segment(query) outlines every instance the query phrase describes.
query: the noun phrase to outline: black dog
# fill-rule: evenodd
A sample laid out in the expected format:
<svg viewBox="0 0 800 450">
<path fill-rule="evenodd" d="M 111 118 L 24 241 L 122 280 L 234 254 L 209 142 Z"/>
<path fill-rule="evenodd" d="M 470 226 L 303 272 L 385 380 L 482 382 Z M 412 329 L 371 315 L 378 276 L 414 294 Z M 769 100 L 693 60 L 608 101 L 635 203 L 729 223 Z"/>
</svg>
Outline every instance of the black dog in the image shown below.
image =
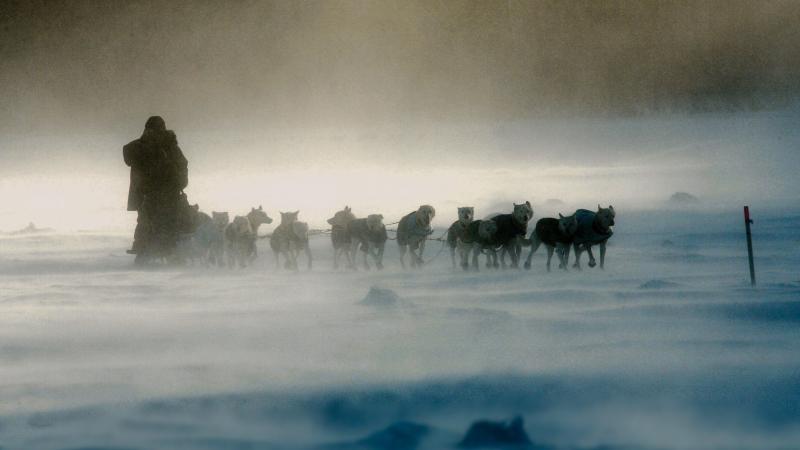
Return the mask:
<svg viewBox="0 0 800 450">
<path fill-rule="evenodd" d="M 577 229 L 577 221 L 575 215 L 565 217 L 559 213 L 559 219 L 551 218 L 545 218 L 541 219 L 537 222 L 534 230 L 530 235 L 531 249 L 524 265 L 526 269 L 530 269 L 532 256 L 543 242 L 546 246 L 548 254 L 547 263 L 547 270 L 550 271 L 551 259 L 555 249 L 558 248 L 559 256 L 559 268 L 566 269 L 569 255 L 569 247 L 572 243 Z"/>
</svg>

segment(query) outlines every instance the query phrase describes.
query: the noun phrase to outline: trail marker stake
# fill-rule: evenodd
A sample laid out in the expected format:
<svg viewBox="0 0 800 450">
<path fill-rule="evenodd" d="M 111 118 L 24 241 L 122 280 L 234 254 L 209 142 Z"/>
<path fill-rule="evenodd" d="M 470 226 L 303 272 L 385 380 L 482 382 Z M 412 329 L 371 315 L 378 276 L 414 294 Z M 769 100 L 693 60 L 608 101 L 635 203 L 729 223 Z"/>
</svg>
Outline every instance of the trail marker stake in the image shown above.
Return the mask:
<svg viewBox="0 0 800 450">
<path fill-rule="evenodd" d="M 756 283 L 754 265 L 753 252 L 751 230 L 751 225 L 753 221 L 750 216 L 749 206 L 744 206 L 744 217 L 745 223 L 747 244 L 749 263 L 750 276 L 751 280 L 751 285 L 755 287 Z"/>
</svg>

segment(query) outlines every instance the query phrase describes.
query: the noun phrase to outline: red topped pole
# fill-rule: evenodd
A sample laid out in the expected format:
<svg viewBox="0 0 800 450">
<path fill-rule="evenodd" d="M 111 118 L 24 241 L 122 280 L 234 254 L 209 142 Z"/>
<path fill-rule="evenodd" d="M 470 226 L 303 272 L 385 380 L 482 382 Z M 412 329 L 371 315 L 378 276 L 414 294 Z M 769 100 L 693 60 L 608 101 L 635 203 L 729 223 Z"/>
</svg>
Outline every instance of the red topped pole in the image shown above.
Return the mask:
<svg viewBox="0 0 800 450">
<path fill-rule="evenodd" d="M 756 283 L 755 276 L 752 242 L 751 231 L 751 225 L 753 222 L 750 216 L 749 206 L 744 206 L 744 216 L 745 222 L 746 234 L 748 253 L 751 284 L 754 287 Z"/>
</svg>

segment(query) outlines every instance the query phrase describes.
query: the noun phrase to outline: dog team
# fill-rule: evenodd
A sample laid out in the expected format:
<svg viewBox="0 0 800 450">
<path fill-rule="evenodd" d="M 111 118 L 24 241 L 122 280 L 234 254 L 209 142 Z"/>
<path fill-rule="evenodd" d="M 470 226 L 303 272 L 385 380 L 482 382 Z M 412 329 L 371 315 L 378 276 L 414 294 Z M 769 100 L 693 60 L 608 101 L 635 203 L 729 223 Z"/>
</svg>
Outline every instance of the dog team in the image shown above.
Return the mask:
<svg viewBox="0 0 800 450">
<path fill-rule="evenodd" d="M 447 229 L 445 243 L 450 249 L 452 267 L 479 271 L 479 255 L 486 254 L 486 268 L 506 267 L 505 257 L 509 256 L 511 267 L 519 268 L 523 247 L 531 247 L 523 266 L 530 270 L 533 255 L 543 243 L 547 251 L 546 269 L 550 272 L 553 253 L 557 254 L 560 268 L 566 270 L 571 249 L 575 254 L 574 268 L 580 269 L 581 252 L 588 252 L 590 268 L 597 264 L 591 247 L 600 246 L 600 268 L 604 267 L 607 240 L 612 236 L 615 216 L 613 205 L 603 209 L 599 204 L 596 211 L 580 209 L 568 216 L 539 219 L 528 236 L 528 225 L 534 214 L 530 201 L 513 205 L 512 213 L 495 215 L 483 220 L 475 220 L 473 207 L 458 207 L 458 219 Z M 260 206 L 241 216 L 237 216 L 231 221 L 227 212 L 212 212 L 211 216 L 199 211 L 195 204 L 196 218 L 195 232 L 182 239 L 182 259 L 218 266 L 245 267 L 257 258 L 257 232 L 260 225 L 274 222 Z M 373 214 L 358 219 L 348 206 L 327 220 L 334 253 L 333 267 L 356 270 L 360 253 L 363 269 L 370 270 L 372 262 L 377 269 L 382 269 L 385 246 L 389 236 L 381 214 Z M 303 254 L 307 269 L 312 269 L 312 255 L 309 244 L 310 229 L 307 223 L 298 220 L 299 211 L 281 213 L 280 223 L 269 237 L 269 243 L 274 255 L 276 268 L 299 270 L 298 259 Z M 423 253 L 433 231 L 431 224 L 436 212 L 431 205 L 422 205 L 416 210 L 404 216 L 397 223 L 396 236 L 402 268 L 419 267 L 424 264 Z"/>
</svg>

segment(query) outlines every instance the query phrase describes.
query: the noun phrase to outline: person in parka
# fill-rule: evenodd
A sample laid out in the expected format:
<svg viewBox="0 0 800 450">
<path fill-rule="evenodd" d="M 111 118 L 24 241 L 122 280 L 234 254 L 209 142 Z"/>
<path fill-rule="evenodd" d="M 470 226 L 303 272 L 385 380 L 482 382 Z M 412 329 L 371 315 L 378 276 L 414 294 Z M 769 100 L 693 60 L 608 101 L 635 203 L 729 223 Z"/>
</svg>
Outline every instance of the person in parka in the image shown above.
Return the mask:
<svg viewBox="0 0 800 450">
<path fill-rule="evenodd" d="M 125 162 L 131 169 L 128 203 L 128 210 L 138 212 L 133 246 L 129 252 L 137 255 L 136 262 L 141 263 L 155 257 L 169 257 L 174 250 L 177 240 L 181 217 L 185 209 L 189 208 L 188 202 L 182 191 L 188 184 L 188 162 L 178 145 L 175 133 L 167 129 L 164 120 L 158 116 L 152 116 L 147 120 L 142 136 L 123 147 L 123 157 Z"/>
</svg>

